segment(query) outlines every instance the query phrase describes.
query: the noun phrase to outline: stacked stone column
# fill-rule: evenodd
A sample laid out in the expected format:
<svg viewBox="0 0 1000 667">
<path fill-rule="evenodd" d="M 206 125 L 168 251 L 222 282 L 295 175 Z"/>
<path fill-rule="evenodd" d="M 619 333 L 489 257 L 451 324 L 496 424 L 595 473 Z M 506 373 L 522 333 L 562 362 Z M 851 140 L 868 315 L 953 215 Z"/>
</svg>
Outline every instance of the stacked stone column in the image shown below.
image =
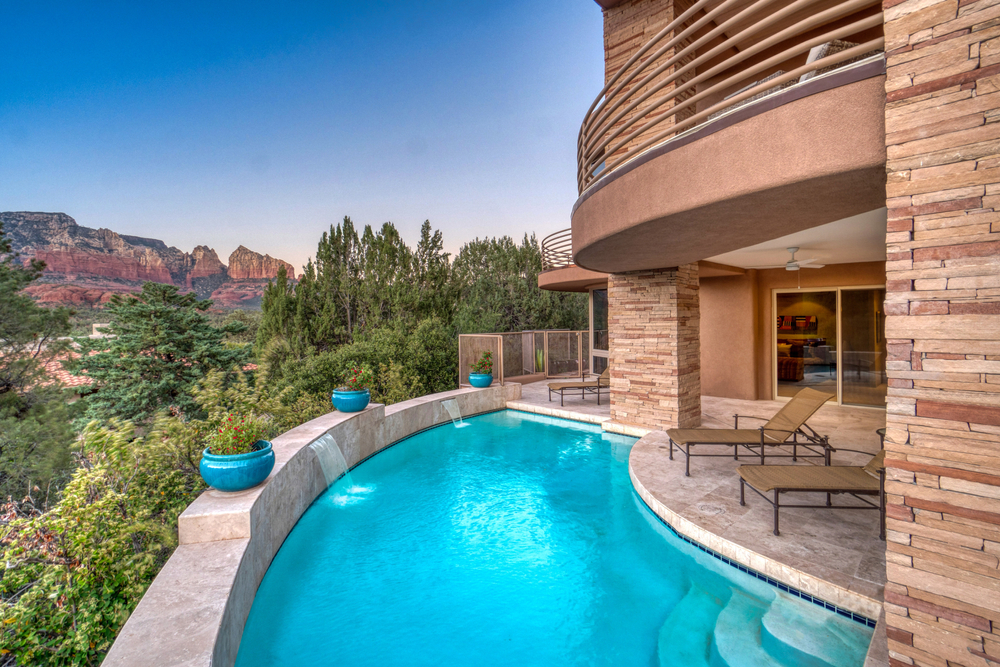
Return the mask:
<svg viewBox="0 0 1000 667">
<path fill-rule="evenodd" d="M 698 265 L 691 264 L 675 268 L 640 271 L 610 275 L 608 287 L 609 313 L 609 349 L 611 384 L 611 417 L 615 422 L 657 429 L 698 426 L 700 422 L 700 348 L 698 282 Z"/>
<path fill-rule="evenodd" d="M 1000 177 L 1000 6 L 991 0 L 885 0 L 884 5 L 887 64 L 886 140 L 888 159 L 887 301 L 888 383 L 887 415 L 888 517 L 886 608 L 891 665 L 1000 665 Z"/>
</svg>

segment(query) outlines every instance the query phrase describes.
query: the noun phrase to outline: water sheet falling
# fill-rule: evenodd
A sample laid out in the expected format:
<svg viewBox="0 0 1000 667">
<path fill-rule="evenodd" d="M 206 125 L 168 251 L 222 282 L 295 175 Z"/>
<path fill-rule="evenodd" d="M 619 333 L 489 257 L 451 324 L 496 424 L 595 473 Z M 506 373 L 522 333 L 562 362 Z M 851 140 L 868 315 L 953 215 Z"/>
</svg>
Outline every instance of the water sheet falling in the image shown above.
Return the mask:
<svg viewBox="0 0 1000 667">
<path fill-rule="evenodd" d="M 353 488 L 353 484 L 347 463 L 335 439 L 329 434 L 325 434 L 309 445 L 316 454 L 319 460 L 328 488 L 342 476 L 346 477 L 345 481 L 348 488 Z"/>
<path fill-rule="evenodd" d="M 446 409 L 450 416 L 453 424 L 457 428 L 462 428 L 468 425 L 463 420 L 460 409 L 456 399 L 449 399 L 451 400 L 442 401 L 441 405 Z"/>
</svg>

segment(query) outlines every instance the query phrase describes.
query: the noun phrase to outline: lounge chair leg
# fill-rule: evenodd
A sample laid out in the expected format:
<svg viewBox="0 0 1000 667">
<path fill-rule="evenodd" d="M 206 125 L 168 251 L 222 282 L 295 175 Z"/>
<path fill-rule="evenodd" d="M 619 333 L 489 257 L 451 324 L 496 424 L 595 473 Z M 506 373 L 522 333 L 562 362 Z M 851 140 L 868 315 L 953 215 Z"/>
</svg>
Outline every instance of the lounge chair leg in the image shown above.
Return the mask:
<svg viewBox="0 0 1000 667">
<path fill-rule="evenodd" d="M 774 528 L 773 533 L 775 536 L 779 536 L 779 491 L 775 489 L 774 494 Z"/>
<path fill-rule="evenodd" d="M 669 460 L 673 461 L 673 455 L 674 443 L 672 439 L 668 437 L 669 443 Z"/>
<path fill-rule="evenodd" d="M 741 477 L 740 482 L 740 506 L 746 506 L 745 499 L 745 482 Z"/>
<path fill-rule="evenodd" d="M 548 391 L 548 399 L 550 403 L 552 399 L 552 391 L 550 388 Z"/>
<path fill-rule="evenodd" d="M 797 462 L 797 437 L 794 437 L 793 442 L 793 462 Z"/>
<path fill-rule="evenodd" d="M 560 406 L 563 407 L 564 407 L 564 391 L 560 391 Z"/>
<path fill-rule="evenodd" d="M 690 476 L 690 449 L 691 445 L 689 444 L 685 450 L 686 456 L 686 463 L 685 476 L 688 477 Z"/>
<path fill-rule="evenodd" d="M 832 506 L 832 497 L 831 493 L 827 493 L 826 506 L 828 507 Z"/>
</svg>

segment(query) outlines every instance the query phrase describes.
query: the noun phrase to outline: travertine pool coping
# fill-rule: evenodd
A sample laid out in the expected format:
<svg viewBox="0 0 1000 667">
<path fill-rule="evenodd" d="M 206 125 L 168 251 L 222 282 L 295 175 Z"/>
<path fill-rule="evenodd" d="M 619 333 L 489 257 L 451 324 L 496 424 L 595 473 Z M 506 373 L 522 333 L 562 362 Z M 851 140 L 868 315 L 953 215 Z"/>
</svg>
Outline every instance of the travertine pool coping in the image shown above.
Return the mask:
<svg viewBox="0 0 1000 667">
<path fill-rule="evenodd" d="M 451 421 L 442 401 L 456 399 L 463 416 L 503 409 L 509 401 L 521 397 L 518 383 L 479 389 L 466 388 L 429 395 L 387 407 L 374 403 L 361 413 L 330 413 L 286 432 L 272 441 L 276 459 L 274 470 L 264 483 L 245 492 L 225 493 L 210 489 L 200 495 L 179 517 L 179 544 L 128 620 L 102 664 L 106 667 L 155 665 L 159 667 L 226 667 L 234 665 L 244 625 L 257 589 L 274 555 L 301 515 L 327 487 L 317 456 L 308 445 L 327 432 L 335 438 L 350 467 L 415 432 Z"/>
<path fill-rule="evenodd" d="M 508 409 L 599 425 L 606 431 L 612 433 L 634 437 L 642 437 L 650 433 L 652 429 L 636 425 L 620 423 L 612 420 L 610 416 L 587 413 L 561 407 L 551 407 L 520 400 L 507 402 Z"/>
<path fill-rule="evenodd" d="M 783 515 L 782 536 L 771 536 L 771 508 L 748 493 L 748 507 L 740 507 L 735 462 L 730 459 L 699 459 L 691 477 L 684 477 L 682 456 L 670 462 L 666 454 L 667 435 L 659 430 L 642 437 L 633 447 L 629 459 L 629 473 L 635 490 L 646 505 L 678 534 L 777 583 L 872 621 L 878 618 L 882 609 L 881 586 L 831 565 L 818 574 L 807 570 L 816 569 L 815 560 L 832 547 L 818 538 L 822 520 L 831 531 L 841 530 L 841 534 L 860 532 L 855 524 L 840 525 L 846 519 L 871 520 L 868 530 L 877 532 L 877 519 L 873 516 L 852 516 L 824 510 L 792 510 Z M 725 495 L 719 495 L 719 477 L 729 482 L 722 485 Z M 872 540 L 863 536 L 856 539 L 862 547 Z M 723 537 L 722 533 L 739 535 L 739 540 Z M 853 551 L 855 545 L 844 543 L 844 551 Z M 721 476 L 713 467 L 726 470 Z M 818 534 L 807 534 L 810 527 Z M 828 541 L 832 534 L 822 534 Z M 828 553 L 831 559 L 840 554 Z M 755 543 L 768 546 L 754 548 Z"/>
</svg>

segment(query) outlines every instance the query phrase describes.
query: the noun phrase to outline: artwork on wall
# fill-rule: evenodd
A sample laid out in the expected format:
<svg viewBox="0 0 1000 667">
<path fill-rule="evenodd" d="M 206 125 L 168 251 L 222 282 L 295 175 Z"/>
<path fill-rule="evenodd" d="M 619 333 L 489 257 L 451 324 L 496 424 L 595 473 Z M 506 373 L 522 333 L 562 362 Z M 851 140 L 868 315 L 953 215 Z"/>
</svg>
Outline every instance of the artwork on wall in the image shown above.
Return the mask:
<svg viewBox="0 0 1000 667">
<path fill-rule="evenodd" d="M 814 316 L 779 315 L 777 318 L 777 332 L 796 334 L 814 334 L 818 333 L 818 318 Z"/>
</svg>

